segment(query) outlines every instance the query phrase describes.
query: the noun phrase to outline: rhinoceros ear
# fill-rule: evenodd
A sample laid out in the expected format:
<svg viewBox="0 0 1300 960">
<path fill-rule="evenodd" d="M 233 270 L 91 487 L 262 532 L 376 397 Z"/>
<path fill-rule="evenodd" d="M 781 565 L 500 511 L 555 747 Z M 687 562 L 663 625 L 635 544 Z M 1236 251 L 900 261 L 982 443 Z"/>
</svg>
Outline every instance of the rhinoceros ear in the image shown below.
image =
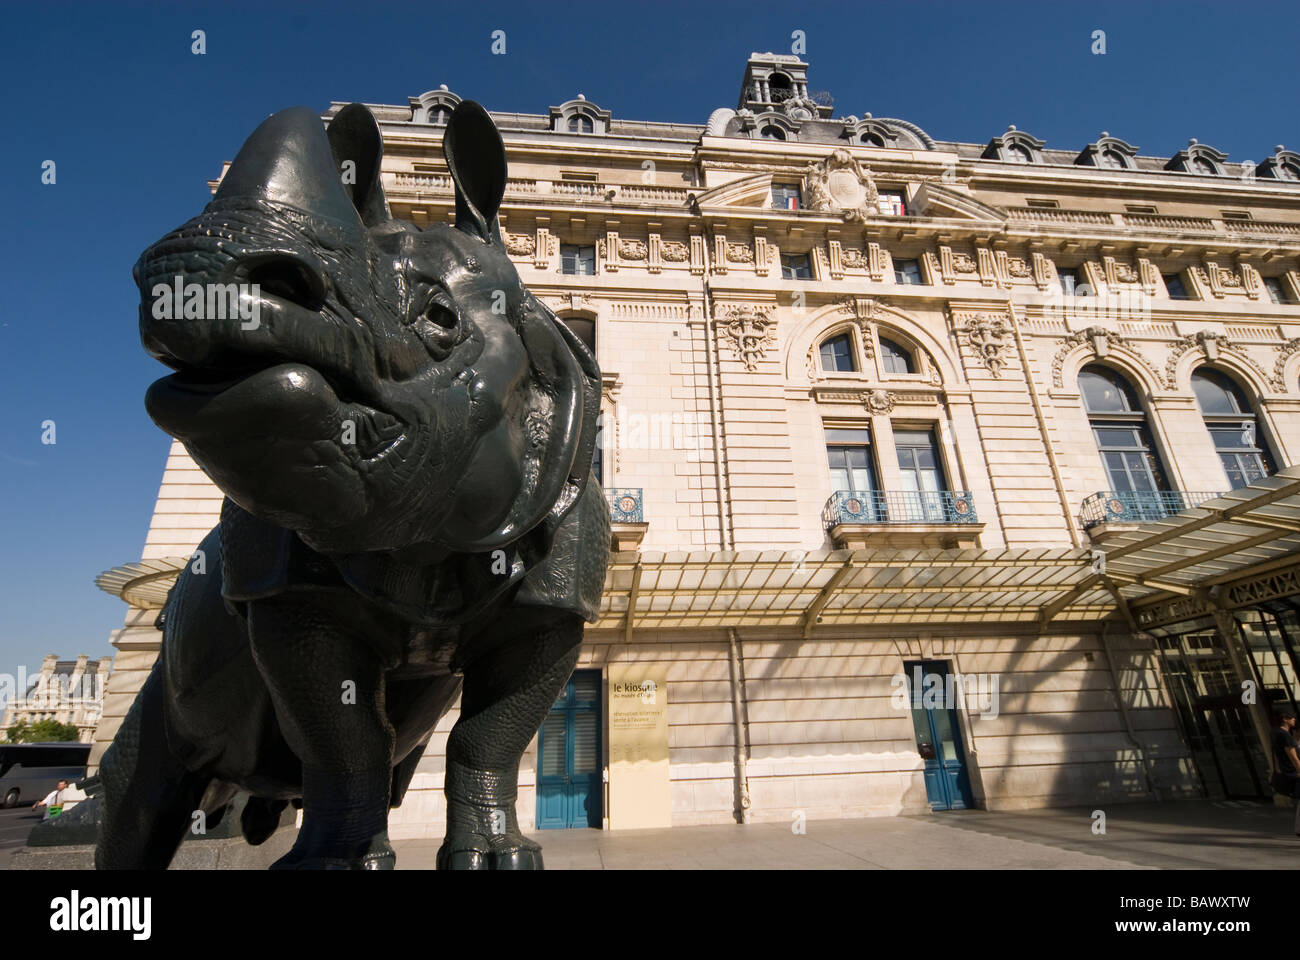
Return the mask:
<svg viewBox="0 0 1300 960">
<path fill-rule="evenodd" d="M 464 100 L 456 106 L 447 124 L 443 139 L 443 153 L 455 186 L 456 210 L 456 227 L 489 243 L 502 244 L 497 216 L 507 180 L 507 166 L 503 141 L 493 121 L 484 108 L 474 101 Z"/>
<path fill-rule="evenodd" d="M 381 131 L 371 111 L 364 104 L 354 103 L 342 109 L 331 121 L 327 130 L 331 150 L 343 184 L 364 224 L 370 228 L 391 218 L 380 178 L 380 171 L 383 149 Z"/>
</svg>

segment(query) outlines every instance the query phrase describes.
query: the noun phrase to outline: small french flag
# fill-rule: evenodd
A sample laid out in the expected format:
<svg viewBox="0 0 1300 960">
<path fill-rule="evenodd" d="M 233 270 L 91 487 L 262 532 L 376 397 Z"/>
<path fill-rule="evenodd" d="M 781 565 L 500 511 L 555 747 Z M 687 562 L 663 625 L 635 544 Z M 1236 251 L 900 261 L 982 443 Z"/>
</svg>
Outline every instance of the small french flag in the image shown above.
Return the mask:
<svg viewBox="0 0 1300 960">
<path fill-rule="evenodd" d="M 799 210 L 799 198 L 794 196 L 790 196 L 786 198 L 787 200 L 787 209 L 792 210 Z"/>
</svg>

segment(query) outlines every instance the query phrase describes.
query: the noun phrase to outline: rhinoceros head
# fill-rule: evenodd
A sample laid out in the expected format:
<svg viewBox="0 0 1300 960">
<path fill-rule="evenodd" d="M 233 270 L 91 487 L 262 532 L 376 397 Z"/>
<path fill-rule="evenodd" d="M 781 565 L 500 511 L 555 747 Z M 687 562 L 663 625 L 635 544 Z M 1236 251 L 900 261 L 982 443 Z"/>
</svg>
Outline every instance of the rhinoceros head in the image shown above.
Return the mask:
<svg viewBox="0 0 1300 960">
<path fill-rule="evenodd" d="M 146 409 L 160 427 L 181 441 L 199 465 L 229 497 L 251 513 L 293 530 L 318 551 L 341 553 L 381 550 L 483 551 L 513 541 L 578 494 L 590 471 L 600 373 L 585 346 L 525 289 L 504 248 L 496 214 L 507 182 L 504 147 L 493 121 L 477 103 L 459 103 L 446 128 L 442 147 L 455 188 L 456 222 L 423 229 L 390 218 L 380 182 L 381 134 L 368 108 L 354 103 L 335 116 L 326 131 L 317 114 L 305 108 L 288 109 L 265 120 L 245 143 L 205 211 L 146 250 L 134 269 L 142 297 L 139 328 L 147 351 L 175 371 L 148 388 Z"/>
</svg>

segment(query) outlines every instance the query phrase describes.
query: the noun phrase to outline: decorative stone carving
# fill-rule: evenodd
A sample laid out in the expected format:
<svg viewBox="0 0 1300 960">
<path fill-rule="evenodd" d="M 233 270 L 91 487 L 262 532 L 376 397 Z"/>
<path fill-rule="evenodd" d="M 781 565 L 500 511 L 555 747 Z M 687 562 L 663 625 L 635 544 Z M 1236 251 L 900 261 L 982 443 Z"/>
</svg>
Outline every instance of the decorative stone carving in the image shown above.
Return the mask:
<svg viewBox="0 0 1300 960">
<path fill-rule="evenodd" d="M 848 268 L 861 269 L 866 269 L 868 265 L 865 253 L 861 250 L 856 248 L 845 248 L 842 252 L 842 261 L 844 266 Z"/>
<path fill-rule="evenodd" d="M 819 351 L 818 344 L 814 343 L 809 348 L 806 359 L 806 370 L 808 378 L 811 382 L 817 382 L 823 379 L 822 373 L 819 360 Z"/>
<path fill-rule="evenodd" d="M 536 242 L 534 237 L 526 234 L 519 234 L 507 233 L 505 237 L 506 248 L 508 253 L 515 256 L 530 256 L 536 251 Z"/>
<path fill-rule="evenodd" d="M 1052 359 L 1053 388 L 1063 389 L 1063 364 L 1065 359 L 1076 347 L 1091 342 L 1096 357 L 1104 357 L 1112 349 L 1121 350 L 1141 365 L 1148 372 L 1155 383 L 1167 386 L 1167 381 L 1154 367 L 1137 346 L 1122 335 L 1098 326 L 1094 326 L 1074 333 L 1062 339 Z"/>
<path fill-rule="evenodd" d="M 1221 298 L 1229 291 L 1236 293 L 1246 292 L 1246 288 L 1241 275 L 1238 271 L 1224 267 L 1212 261 L 1207 261 L 1204 268 L 1197 266 L 1190 267 L 1190 271 L 1202 285 L 1208 289 L 1214 297 Z"/>
<path fill-rule="evenodd" d="M 871 413 L 879 415 L 887 415 L 893 412 L 896 402 L 896 396 L 892 392 L 879 388 L 869 390 L 861 393 L 861 400 L 863 404 Z"/>
<path fill-rule="evenodd" d="M 639 261 L 646 260 L 648 256 L 648 246 L 644 241 L 638 240 L 620 240 L 618 249 L 620 257 L 626 260 Z"/>
<path fill-rule="evenodd" d="M 963 253 L 953 253 L 953 271 L 956 273 L 977 273 L 978 267 L 974 259 L 968 255 Z"/>
<path fill-rule="evenodd" d="M 819 115 L 816 102 L 808 97 L 791 97 L 783 102 L 780 109 L 789 118 L 796 121 L 803 121 L 815 119 Z"/>
<path fill-rule="evenodd" d="M 877 315 L 878 307 L 876 301 L 870 298 L 848 296 L 838 300 L 840 312 L 855 319 L 861 335 L 860 339 L 864 358 L 870 360 L 874 358 L 874 321 Z"/>
<path fill-rule="evenodd" d="M 1280 378 L 1281 367 L 1275 364 L 1274 376 L 1269 376 L 1260 365 L 1239 346 L 1227 336 L 1213 331 L 1201 331 L 1181 338 L 1173 348 L 1164 368 L 1164 379 L 1166 386 L 1172 389 L 1177 388 L 1177 368 L 1181 359 L 1189 350 L 1201 349 L 1208 361 L 1213 362 L 1224 354 L 1229 354 L 1237 361 L 1252 368 L 1263 382 L 1272 384 L 1279 390 L 1286 389 Z M 1280 363 L 1285 363 L 1285 357 Z"/>
<path fill-rule="evenodd" d="M 679 241 L 673 241 L 669 240 L 662 242 L 662 257 L 664 261 L 676 263 L 683 263 L 688 261 L 689 257 L 689 249 L 686 243 Z"/>
<path fill-rule="evenodd" d="M 1033 276 L 1033 272 L 1028 262 L 1021 258 L 1015 257 L 1009 257 L 1007 261 L 1007 271 L 1009 276 L 1013 278 L 1028 279 Z"/>
<path fill-rule="evenodd" d="M 545 298 L 544 302 L 554 310 L 573 310 L 590 309 L 593 300 L 590 294 L 576 292 L 554 297 Z"/>
<path fill-rule="evenodd" d="M 1273 375 L 1270 379 L 1272 385 L 1278 392 L 1289 392 L 1285 377 L 1285 368 L 1287 363 L 1292 356 L 1300 352 L 1300 338 L 1295 338 L 1275 347 L 1278 356 L 1274 364 Z"/>
<path fill-rule="evenodd" d="M 726 252 L 728 261 L 738 263 L 751 263 L 755 260 L 752 248 L 748 244 L 738 243 L 727 243 Z"/>
<path fill-rule="evenodd" d="M 764 358 L 768 350 L 776 346 L 776 322 L 768 309 L 752 306 L 740 306 L 727 309 L 718 319 L 719 338 L 728 344 L 750 372 L 756 372 L 758 361 Z"/>
<path fill-rule="evenodd" d="M 841 211 L 845 221 L 860 222 L 877 215 L 878 191 L 868 169 L 857 161 L 846 149 L 840 148 L 821 161 L 810 163 L 805 174 L 806 192 L 809 209 L 817 211 Z"/>
<path fill-rule="evenodd" d="M 986 313 L 978 313 L 967 317 L 961 333 L 968 344 L 989 370 L 993 377 L 1000 378 L 1002 370 L 1008 359 L 1003 353 L 1010 347 L 1011 331 L 1005 317 Z"/>
</svg>

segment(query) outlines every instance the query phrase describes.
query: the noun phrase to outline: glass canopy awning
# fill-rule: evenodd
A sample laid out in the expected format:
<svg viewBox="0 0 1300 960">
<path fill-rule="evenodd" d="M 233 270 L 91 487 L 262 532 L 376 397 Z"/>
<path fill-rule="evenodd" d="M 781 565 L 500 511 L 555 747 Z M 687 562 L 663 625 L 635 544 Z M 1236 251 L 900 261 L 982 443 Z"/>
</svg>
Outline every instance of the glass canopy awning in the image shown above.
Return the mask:
<svg viewBox="0 0 1300 960">
<path fill-rule="evenodd" d="M 970 550 L 905 549 L 721 552 L 623 552 L 612 554 L 596 630 L 693 629 L 736 627 L 795 627 L 808 637 L 818 626 L 1036 622 L 1042 626 L 1053 620 L 1090 621 L 1131 614 L 1139 622 L 1195 614 L 1209 600 L 1226 609 L 1250 605 L 1251 599 L 1300 593 L 1300 467 L 1288 467 L 1279 473 L 1168 518 L 1111 536 L 1103 547 Z M 139 608 L 159 608 L 187 557 L 176 557 L 125 565 L 99 575 L 96 584 Z"/>
</svg>

